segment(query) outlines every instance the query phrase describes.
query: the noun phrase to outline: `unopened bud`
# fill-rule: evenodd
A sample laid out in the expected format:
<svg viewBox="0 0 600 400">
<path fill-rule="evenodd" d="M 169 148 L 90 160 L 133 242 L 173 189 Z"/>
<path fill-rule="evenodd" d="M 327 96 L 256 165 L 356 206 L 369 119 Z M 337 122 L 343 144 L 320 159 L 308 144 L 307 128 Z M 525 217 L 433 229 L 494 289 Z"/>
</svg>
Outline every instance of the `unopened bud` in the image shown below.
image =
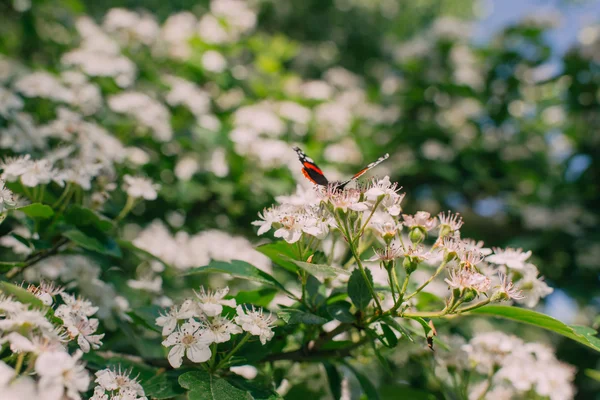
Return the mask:
<svg viewBox="0 0 600 400">
<path fill-rule="evenodd" d="M 414 272 L 417 268 L 418 263 L 410 257 L 405 257 L 403 261 L 403 266 L 407 274 L 408 275 L 409 275 Z"/>
<path fill-rule="evenodd" d="M 419 244 L 425 239 L 426 235 L 426 233 L 422 228 L 418 227 L 413 227 L 415 228 L 412 228 L 409 234 L 409 238 L 414 245 L 418 245 Z"/>
<path fill-rule="evenodd" d="M 466 303 L 467 303 L 475 299 L 478 293 L 475 289 L 469 288 L 470 289 L 465 289 L 463 295 L 463 302 Z"/>
</svg>

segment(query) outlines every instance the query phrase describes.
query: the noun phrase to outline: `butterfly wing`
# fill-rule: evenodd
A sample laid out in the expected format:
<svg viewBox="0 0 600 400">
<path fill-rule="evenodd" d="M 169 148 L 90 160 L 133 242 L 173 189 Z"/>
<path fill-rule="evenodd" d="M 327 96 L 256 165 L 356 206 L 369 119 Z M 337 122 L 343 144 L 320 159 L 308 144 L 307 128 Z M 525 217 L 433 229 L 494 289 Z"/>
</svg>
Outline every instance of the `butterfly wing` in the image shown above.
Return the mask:
<svg viewBox="0 0 600 400">
<path fill-rule="evenodd" d="M 302 171 L 303 175 L 310 181 L 315 184 L 323 186 L 327 186 L 329 182 L 324 175 L 321 169 L 315 164 L 313 160 L 309 157 L 298 147 L 294 147 L 294 149 L 298 155 L 298 157 L 303 166 Z"/>
<path fill-rule="evenodd" d="M 389 154 L 386 153 L 386 154 L 375 161 L 369 164 L 357 173 L 350 179 L 346 181 L 341 183 L 338 187 L 341 189 L 343 188 L 349 183 L 357 179 L 366 173 L 370 170 L 389 158 Z"/>
</svg>

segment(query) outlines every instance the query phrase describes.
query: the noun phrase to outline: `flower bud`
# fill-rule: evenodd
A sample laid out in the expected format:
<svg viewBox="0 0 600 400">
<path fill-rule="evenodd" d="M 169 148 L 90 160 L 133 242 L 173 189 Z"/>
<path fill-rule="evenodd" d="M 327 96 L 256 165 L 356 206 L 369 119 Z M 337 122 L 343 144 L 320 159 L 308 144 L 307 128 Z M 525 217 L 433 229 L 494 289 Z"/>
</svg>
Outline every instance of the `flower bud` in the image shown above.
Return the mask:
<svg viewBox="0 0 600 400">
<path fill-rule="evenodd" d="M 407 274 L 408 275 L 409 275 L 417 269 L 418 263 L 411 257 L 405 257 L 403 261 L 403 266 Z"/>
<path fill-rule="evenodd" d="M 413 227 L 415 228 L 412 228 L 409 234 L 409 238 L 414 245 L 418 245 L 419 244 L 425 239 L 426 235 L 426 233 L 422 228 L 418 227 Z"/>
<path fill-rule="evenodd" d="M 465 289 L 463 293 L 463 302 L 466 303 L 467 303 L 475 299 L 478 293 L 475 289 L 469 288 L 470 289 Z"/>
</svg>

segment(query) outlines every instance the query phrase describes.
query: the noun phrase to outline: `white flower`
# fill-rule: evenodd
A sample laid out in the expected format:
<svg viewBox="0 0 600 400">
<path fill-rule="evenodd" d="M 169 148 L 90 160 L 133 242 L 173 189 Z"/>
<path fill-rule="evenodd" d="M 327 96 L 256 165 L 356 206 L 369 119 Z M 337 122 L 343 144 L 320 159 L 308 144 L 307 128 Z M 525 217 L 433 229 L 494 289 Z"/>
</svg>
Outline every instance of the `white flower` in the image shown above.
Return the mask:
<svg viewBox="0 0 600 400">
<path fill-rule="evenodd" d="M 109 97 L 108 101 L 108 105 L 110 109 L 118 113 L 124 113 L 136 119 L 138 123 L 152 132 L 155 139 L 161 142 L 168 142 L 173 138 L 173 133 L 170 121 L 171 115 L 167 107 L 163 104 L 144 93 L 131 91 L 129 92 L 123 92 Z"/>
<path fill-rule="evenodd" d="M 449 210 L 447 213 L 442 213 L 444 212 L 438 214 L 439 226 L 440 232 L 443 232 L 445 230 L 452 232 L 458 231 L 463 225 L 463 220 L 458 213 L 453 215 Z"/>
<path fill-rule="evenodd" d="M 55 328 L 53 324 L 46 318 L 45 314 L 38 310 L 21 310 L 16 313 L 7 313 L 6 317 L 0 320 L 0 330 L 12 330 L 17 329 L 23 326 L 36 327 L 40 328 L 45 334 L 52 334 Z"/>
<path fill-rule="evenodd" d="M 157 192 L 160 188 L 160 185 L 156 184 L 153 184 L 151 180 L 143 177 L 134 177 L 129 175 L 125 175 L 124 180 L 126 184 L 126 190 L 127 194 L 133 198 L 143 198 L 147 200 L 155 200 L 157 197 Z"/>
<path fill-rule="evenodd" d="M 482 255 L 487 256 L 491 254 L 492 250 L 489 248 L 482 247 L 484 246 L 484 242 L 482 241 L 476 241 L 473 239 L 464 238 L 466 239 L 462 239 L 462 244 L 465 248 L 467 250 L 478 250 Z"/>
<path fill-rule="evenodd" d="M 236 307 L 237 315 L 235 318 L 235 322 L 242 327 L 243 330 L 250 333 L 255 336 L 259 336 L 260 340 L 263 345 L 273 337 L 274 333 L 271 329 L 276 319 L 270 312 L 269 315 L 264 315 L 262 309 L 256 310 L 253 305 L 250 309 L 240 306 Z"/>
<path fill-rule="evenodd" d="M 467 250 L 463 249 L 457 253 L 460 260 L 460 264 L 463 268 L 468 269 L 478 264 L 483 261 L 484 257 L 478 250 Z"/>
<path fill-rule="evenodd" d="M 54 301 L 53 296 L 61 293 L 64 291 L 64 287 L 54 285 L 54 283 L 47 281 L 43 281 L 37 286 L 30 284 L 27 288 L 28 291 L 34 294 L 37 298 L 41 300 L 43 304 L 47 306 L 51 306 Z"/>
<path fill-rule="evenodd" d="M 251 225 L 259 226 L 259 229 L 257 233 L 259 236 L 267 232 L 271 229 L 273 223 L 278 222 L 280 217 L 277 208 L 265 208 L 261 214 L 260 211 L 258 215 L 261 220 L 253 221 Z"/>
<path fill-rule="evenodd" d="M 182 364 L 184 353 L 189 360 L 195 363 L 200 363 L 209 360 L 212 354 L 209 345 L 211 342 L 211 335 L 206 334 L 207 332 L 200 323 L 190 319 L 177 330 L 169 335 L 162 343 L 163 346 L 168 347 L 173 346 L 169 352 L 168 357 L 169 363 L 175 368 L 179 368 Z"/>
<path fill-rule="evenodd" d="M 362 193 L 361 190 L 355 189 L 338 190 L 337 184 L 333 183 L 328 186 L 324 195 L 326 201 L 330 203 L 337 209 L 347 213 L 348 209 L 360 212 L 368 210 L 369 206 L 366 202 L 360 201 Z"/>
<path fill-rule="evenodd" d="M 467 289 L 473 289 L 478 292 L 485 292 L 490 289 L 491 281 L 486 276 L 477 272 L 472 269 L 462 268 L 451 270 L 449 271 L 449 278 L 444 279 L 450 288 L 454 288 L 462 290 Z"/>
<path fill-rule="evenodd" d="M 59 400 L 65 398 L 73 400 L 77 400 L 81 399 L 80 392 L 85 392 L 88 388 L 90 382 L 90 378 L 84 366 L 77 361 L 81 358 L 82 353 L 78 351 L 72 356 L 63 351 L 56 351 L 52 352 L 45 352 L 39 355 L 35 363 L 35 371 L 40 376 L 39 385 L 39 390 L 46 398 Z"/>
<path fill-rule="evenodd" d="M 404 224 L 406 226 L 409 228 L 416 228 L 416 227 L 424 229 L 426 231 L 433 229 L 437 225 L 437 221 L 436 217 L 431 217 L 430 213 L 424 211 L 420 211 L 413 215 L 403 214 Z"/>
<path fill-rule="evenodd" d="M 223 309 L 223 305 L 234 308 L 236 304 L 235 298 L 227 300 L 223 298 L 229 293 L 229 288 L 227 287 L 214 291 L 206 290 L 202 287 L 200 287 L 200 291 L 195 293 L 199 301 L 198 304 L 199 308 L 203 311 L 206 316 L 213 317 L 221 314 Z"/>
<path fill-rule="evenodd" d="M 519 248 L 519 249 L 508 248 L 504 249 L 497 248 L 493 248 L 494 254 L 487 256 L 486 261 L 494 264 L 507 266 L 508 268 L 520 270 L 524 269 L 527 263 L 525 262 L 528 260 L 532 253 L 531 251 L 523 252 L 523 250 Z"/>
<path fill-rule="evenodd" d="M 504 274 L 499 273 L 500 284 L 496 293 L 502 300 L 508 300 L 512 299 L 517 300 L 521 300 L 525 298 L 525 297 L 520 289 L 514 286 L 514 284 L 508 276 Z"/>
<path fill-rule="evenodd" d="M 215 343 L 221 343 L 226 342 L 230 340 L 232 334 L 237 334 L 242 333 L 242 329 L 231 321 L 224 317 L 218 316 L 212 318 L 211 321 L 206 323 L 206 328 L 211 335 L 213 336 L 212 341 Z"/>
<path fill-rule="evenodd" d="M 400 246 L 395 243 L 390 244 L 392 245 L 386 247 L 382 249 L 374 249 L 375 255 L 366 261 L 381 261 L 388 262 L 398 258 L 403 255 L 404 251 Z"/>
<path fill-rule="evenodd" d="M 77 318 L 76 321 L 65 320 L 65 325 L 69 334 L 72 339 L 77 339 L 77 342 L 81 350 L 85 353 L 90 352 L 90 347 L 93 349 L 98 349 L 102 344 L 101 339 L 105 336 L 104 334 L 94 335 L 92 334 L 97 330 L 99 323 L 98 319 L 94 318 L 87 320 L 83 318 Z"/>
<path fill-rule="evenodd" d="M 177 321 L 182 320 L 189 319 L 196 316 L 196 311 L 193 306 L 193 302 L 190 300 L 186 300 L 179 308 L 174 306 L 167 313 L 156 318 L 155 322 L 157 326 L 162 327 L 162 335 L 166 336 L 170 334 L 174 331 L 177 326 Z"/>
<path fill-rule="evenodd" d="M 218 52 L 213 50 L 209 50 L 204 53 L 201 60 L 203 66 L 207 71 L 217 73 L 223 72 L 227 66 L 227 62 L 223 55 Z"/>
<path fill-rule="evenodd" d="M 161 293 L 162 289 L 162 284 L 163 282 L 161 276 L 155 276 L 151 273 L 141 275 L 138 279 L 134 280 L 133 279 L 127 280 L 127 285 L 133 289 L 144 290 L 148 292 L 157 294 Z"/>
<path fill-rule="evenodd" d="M 73 319 L 79 317 L 87 319 L 89 317 L 93 315 L 98 311 L 98 307 L 94 306 L 91 302 L 81 297 L 76 297 L 64 292 L 59 294 L 65 303 L 64 305 L 60 305 L 56 310 L 55 315 L 63 319 Z"/>
<path fill-rule="evenodd" d="M 34 380 L 27 376 L 22 375 L 17 377 L 15 370 L 0 360 L 0 392 L 2 400 L 16 400 L 35 399 L 39 398 L 36 388 Z"/>
<path fill-rule="evenodd" d="M 47 184 L 56 179 L 57 177 L 57 171 L 54 170 L 50 161 L 46 159 L 42 159 L 27 163 L 27 167 L 23 172 L 20 177 L 22 184 L 29 187 L 34 187 L 43 184 Z M 62 186 L 61 180 L 56 182 Z"/>
<path fill-rule="evenodd" d="M 517 303 L 523 304 L 527 307 L 532 308 L 536 306 L 541 298 L 545 297 L 552 293 L 554 289 L 548 286 L 542 277 L 538 277 L 538 269 L 532 264 L 526 264 L 523 273 L 523 277 L 518 281 L 519 287 L 525 297 L 521 299 L 517 299 Z"/>
<path fill-rule="evenodd" d="M 1 177 L 4 181 L 13 182 L 19 179 L 29 168 L 32 162 L 30 159 L 30 155 L 24 155 L 26 156 L 14 157 L 9 157 L 4 159 L 0 165 L 0 167 L 3 171 Z"/>
<path fill-rule="evenodd" d="M 95 389 L 95 395 L 98 399 L 102 399 L 102 395 L 107 391 L 114 392 L 123 397 L 112 397 L 112 399 L 127 400 L 138 400 L 145 399 L 144 389 L 136 379 L 130 377 L 130 371 L 122 371 L 120 366 L 118 370 L 108 369 L 101 370 L 96 372 L 96 377 L 95 381 L 98 385 Z"/>
<path fill-rule="evenodd" d="M 16 206 L 17 203 L 13 194 L 12 191 L 5 187 L 5 182 L 0 179 L 0 215 L 6 210 Z"/>
<path fill-rule="evenodd" d="M 374 205 L 377 200 L 381 198 L 380 206 L 393 216 L 398 216 L 401 211 L 400 203 L 401 203 L 405 195 L 403 194 L 398 194 L 398 190 L 402 189 L 397 187 L 397 183 L 391 183 L 389 176 L 385 176 L 384 178 L 379 180 L 373 179 L 372 183 L 369 189 L 365 192 L 365 196 L 370 203 Z"/>
</svg>

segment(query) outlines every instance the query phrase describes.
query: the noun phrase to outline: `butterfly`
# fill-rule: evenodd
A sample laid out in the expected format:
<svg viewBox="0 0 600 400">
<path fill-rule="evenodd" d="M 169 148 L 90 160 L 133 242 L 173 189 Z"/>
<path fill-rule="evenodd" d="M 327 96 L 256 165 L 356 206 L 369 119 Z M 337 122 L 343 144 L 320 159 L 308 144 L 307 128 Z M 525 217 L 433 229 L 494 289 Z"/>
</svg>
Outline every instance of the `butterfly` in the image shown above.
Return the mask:
<svg viewBox="0 0 600 400">
<path fill-rule="evenodd" d="M 309 157 L 298 147 L 294 147 L 294 149 L 298 155 L 299 161 L 303 164 L 302 173 L 308 180 L 317 185 L 324 186 L 328 186 L 330 183 L 324 175 L 321 169 L 315 164 L 313 160 Z M 389 158 L 389 154 L 386 154 L 375 161 L 369 164 L 354 175 L 351 179 L 341 182 L 330 182 L 336 189 L 341 190 L 349 183 L 357 179 L 382 162 Z"/>
</svg>

